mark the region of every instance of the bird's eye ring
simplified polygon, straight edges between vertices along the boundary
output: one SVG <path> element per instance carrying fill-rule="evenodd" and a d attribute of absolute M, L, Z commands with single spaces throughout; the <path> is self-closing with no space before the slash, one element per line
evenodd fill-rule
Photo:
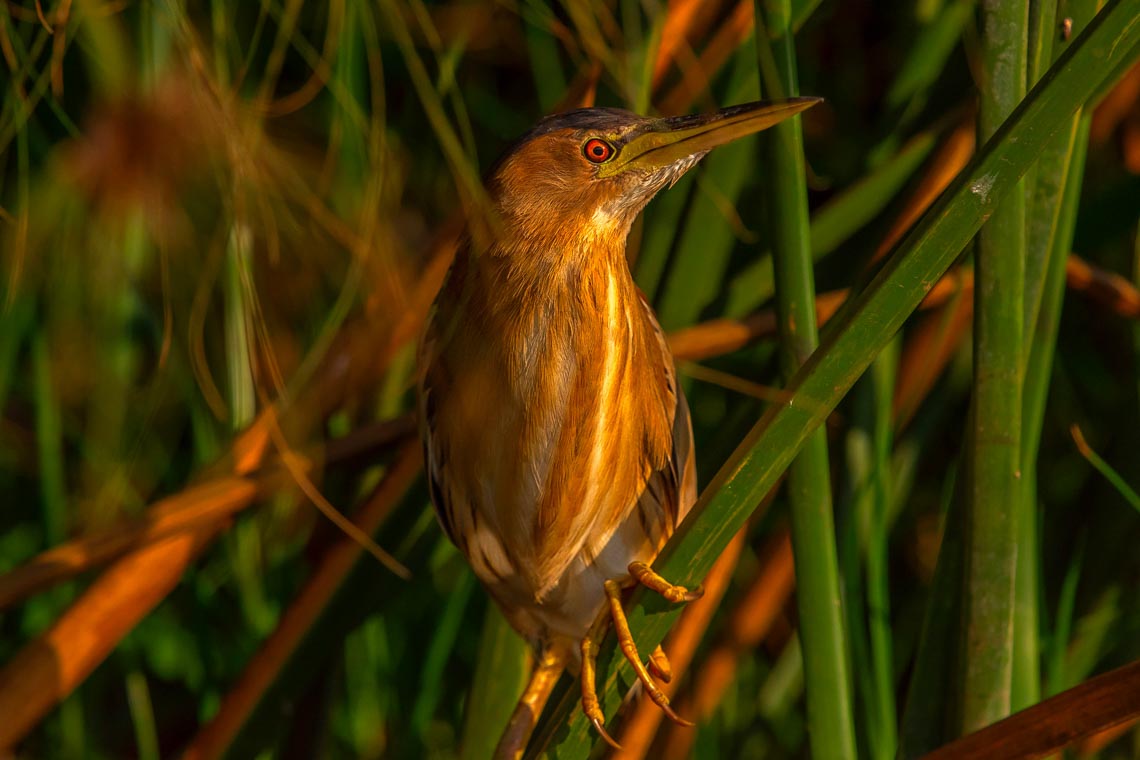
<path fill-rule="evenodd" d="M 588 160 L 593 163 L 598 164 L 606 162 L 613 156 L 615 151 L 613 146 L 609 143 L 599 138 L 591 138 L 583 145 L 583 153 Z"/>

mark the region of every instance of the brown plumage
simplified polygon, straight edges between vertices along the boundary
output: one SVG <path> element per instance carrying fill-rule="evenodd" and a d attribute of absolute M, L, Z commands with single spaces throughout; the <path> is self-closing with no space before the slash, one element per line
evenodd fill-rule
<path fill-rule="evenodd" d="M 493 212 L 491 241 L 481 246 L 469 240 L 460 249 L 439 296 L 420 350 L 419 396 L 426 465 L 439 520 L 514 627 L 537 646 L 577 667 L 579 648 L 607 599 L 630 582 L 630 563 L 650 563 L 696 499 L 691 427 L 686 402 L 676 383 L 673 361 L 654 315 L 630 276 L 625 255 L 626 237 L 637 214 L 659 190 L 675 181 L 714 146 L 769 125 L 812 104 L 811 98 L 771 104 L 751 104 L 700 117 L 654 120 L 613 109 L 586 109 L 547 118 L 520 140 L 488 174 L 487 188 Z M 586 662 L 584 705 L 607 740 L 592 693 L 592 663 Z M 674 597 L 688 598 L 683 589 L 671 588 Z"/>

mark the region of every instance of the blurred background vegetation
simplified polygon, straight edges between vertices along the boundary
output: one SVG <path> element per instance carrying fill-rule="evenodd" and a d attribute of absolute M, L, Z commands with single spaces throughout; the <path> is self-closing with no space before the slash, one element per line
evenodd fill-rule
<path fill-rule="evenodd" d="M 0 4 L 3 99 L 0 139 L 0 744 L 20 757 L 289 757 L 483 757 L 523 683 L 527 655 L 435 524 L 422 482 L 411 411 L 415 338 L 452 252 L 464 205 L 478 197 L 478 173 L 545 112 L 594 103 L 670 115 L 756 99 L 770 43 L 749 1 L 380 2 L 41 0 Z M 1020 541 L 1037 576 L 1018 598 L 1018 632 L 1033 640 L 1021 707 L 1140 657 L 1140 499 L 1140 342 L 1140 67 L 1119 74 L 1078 129 L 1057 237 L 1072 252 L 1039 432 L 1034 502 L 1039 525 Z M 968 258 L 910 321 L 890 352 L 827 423 L 858 743 L 866 756 L 893 757 L 931 607 L 954 601 L 934 580 L 945 510 L 952 500 L 970 410 L 972 282 Z M 801 92 L 827 99 L 803 117 L 819 307 L 824 318 L 861 282 L 973 154 L 983 41 L 975 3 L 965 0 L 886 3 L 803 0 L 791 4 Z M 721 149 L 650 206 L 631 237 L 630 266 L 673 339 L 692 408 L 702 482 L 706 483 L 779 391 L 765 194 L 773 192 L 754 139 Z M 667 647 L 682 666 L 673 702 L 700 727 L 680 730 L 632 708 L 621 739 L 635 756 L 800 757 L 807 755 L 803 672 L 784 496 L 777 491 L 723 558 Z M 1043 68 L 1089 18 L 1088 4 L 1062 2 L 1033 17 Z M 1140 756 L 1140 733 L 1127 726 L 1081 745 L 1083 754 Z M 357 533 L 333 522 L 337 509 L 357 522 Z"/>

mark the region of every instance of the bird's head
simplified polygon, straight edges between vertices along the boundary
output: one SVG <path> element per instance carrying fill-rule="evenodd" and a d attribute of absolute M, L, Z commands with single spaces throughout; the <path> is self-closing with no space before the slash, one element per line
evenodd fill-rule
<path fill-rule="evenodd" d="M 676 181 L 711 149 L 769 127 L 821 101 L 806 97 L 739 105 L 704 114 L 664 118 L 646 118 L 624 110 L 608 108 L 581 109 L 546 117 L 510 149 L 489 172 L 488 188 L 495 210 L 504 226 L 500 240 L 508 249 L 520 247 L 556 252 L 600 242 L 620 243 L 622 249 L 632 221 L 657 192 Z"/>

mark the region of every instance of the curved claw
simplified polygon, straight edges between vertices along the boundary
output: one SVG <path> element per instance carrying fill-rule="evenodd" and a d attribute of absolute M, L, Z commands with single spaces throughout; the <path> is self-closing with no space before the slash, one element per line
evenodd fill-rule
<path fill-rule="evenodd" d="M 684 727 L 691 727 L 695 726 L 695 723 L 679 716 L 671 707 L 668 702 L 662 703 L 659 702 L 658 705 L 667 716 L 675 723 Z"/>
<path fill-rule="evenodd" d="M 682 596 L 682 601 L 687 602 L 695 601 L 703 597 L 705 591 L 702 583 L 697 586 L 697 587 L 691 590 L 687 590 Z"/>
<path fill-rule="evenodd" d="M 618 742 L 606 731 L 603 721 L 596 717 L 590 717 L 591 723 L 606 743 L 610 745 L 614 750 L 620 751 L 622 748 Z"/>

